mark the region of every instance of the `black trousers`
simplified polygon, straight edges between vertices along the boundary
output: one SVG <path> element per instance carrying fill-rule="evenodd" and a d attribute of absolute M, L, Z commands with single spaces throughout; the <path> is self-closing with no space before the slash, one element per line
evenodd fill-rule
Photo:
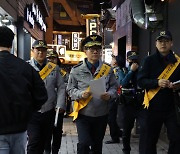
<path fill-rule="evenodd" d="M 76 125 L 78 134 L 78 139 L 79 143 L 77 145 L 77 154 L 89 154 L 91 151 L 91 154 L 102 154 L 102 144 L 106 129 L 108 117 L 107 115 L 98 117 L 92 117 L 81 115 L 79 115 L 76 121 Z"/>
<path fill-rule="evenodd" d="M 157 144 L 161 129 L 163 124 L 164 124 L 167 129 L 167 134 L 169 141 L 169 145 L 168 154 L 179 154 L 180 152 L 180 126 L 177 125 L 177 120 L 175 111 L 163 112 L 157 112 L 147 111 L 144 118 L 144 123 L 145 123 L 147 127 L 145 127 L 146 131 L 145 137 L 146 137 L 143 145 L 144 147 L 143 151 L 139 154 L 157 154 L 156 145 Z"/>
<path fill-rule="evenodd" d="M 110 135 L 112 139 L 112 140 L 117 141 L 119 141 L 119 138 L 121 135 L 120 129 L 117 123 L 117 115 L 118 103 L 116 99 L 113 100 L 113 101 L 108 104 L 110 105 L 109 108 L 110 106 L 108 117 L 108 123 L 110 130 Z"/>
<path fill-rule="evenodd" d="M 28 125 L 27 133 L 28 135 L 28 141 L 27 150 L 27 154 L 43 154 L 45 146 L 46 141 L 47 141 L 51 138 L 53 126 L 54 124 L 54 118 L 55 110 L 53 109 L 44 113 L 36 112 L 35 112 L 32 117 Z"/>
<path fill-rule="evenodd" d="M 50 139 L 46 142 L 45 149 L 45 153 L 50 154 L 52 150 L 52 154 L 58 154 L 61 144 L 62 135 L 63 131 L 63 121 L 64 113 L 59 113 L 58 118 L 57 124 L 56 128 L 54 125 L 52 135 Z M 55 118 L 55 115 L 54 116 Z"/>
<path fill-rule="evenodd" d="M 145 124 L 143 118 L 144 118 L 143 116 L 145 111 L 141 109 L 138 108 L 132 104 L 125 105 L 124 103 L 123 112 L 122 124 L 123 130 L 122 137 L 123 145 L 123 149 L 124 153 L 130 154 L 131 149 L 130 142 L 131 136 L 131 132 L 134 126 L 135 121 L 136 119 L 140 126 L 140 135 L 139 150 L 142 151 L 143 145 L 145 138 L 144 140 L 145 128 Z"/>

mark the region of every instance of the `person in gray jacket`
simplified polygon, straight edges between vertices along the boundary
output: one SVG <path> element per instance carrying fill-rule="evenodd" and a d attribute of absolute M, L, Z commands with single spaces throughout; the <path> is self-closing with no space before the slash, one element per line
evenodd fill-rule
<path fill-rule="evenodd" d="M 65 86 L 64 81 L 59 71 L 60 68 L 55 64 L 48 62 L 46 58 L 47 50 L 47 46 L 45 41 L 40 40 L 36 40 L 33 44 L 32 47 L 32 51 L 33 59 L 29 60 L 28 63 L 32 65 L 39 73 L 45 84 L 47 91 L 48 95 L 48 99 L 44 105 L 43 105 L 39 111 L 34 114 L 28 126 L 28 138 L 27 153 L 30 154 L 43 154 L 43 153 L 45 149 L 45 142 L 51 138 L 53 126 L 54 125 L 55 109 L 59 108 L 59 112 L 64 112 L 66 107 L 65 106 Z"/>
<path fill-rule="evenodd" d="M 71 98 L 74 102 L 73 107 L 73 113 L 69 116 L 74 116 L 74 121 L 75 119 L 78 135 L 78 139 L 79 143 L 77 145 L 77 154 L 89 154 L 89 152 L 96 154 L 102 154 L 102 142 L 104 137 L 107 124 L 108 114 L 108 105 L 111 99 L 115 98 L 117 95 L 116 90 L 117 92 L 117 83 L 112 69 L 110 65 L 106 64 L 100 60 L 101 56 L 102 46 L 102 37 L 98 35 L 91 35 L 86 37 L 82 43 L 83 50 L 87 56 L 84 61 L 73 67 L 70 73 L 67 88 L 67 90 Z M 98 97 L 94 97 L 91 93 L 88 88 L 91 80 L 100 78 L 101 76 L 105 76 L 105 89 L 107 90 Z"/>

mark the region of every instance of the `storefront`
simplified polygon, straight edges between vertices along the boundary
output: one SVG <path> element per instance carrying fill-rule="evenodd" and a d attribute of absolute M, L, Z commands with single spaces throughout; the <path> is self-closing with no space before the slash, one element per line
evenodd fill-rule
<path fill-rule="evenodd" d="M 16 19 L 12 16 L 10 15 L 10 11 L 9 13 L 7 9 L 6 11 L 0 3 L 0 26 L 6 26 L 8 27 L 14 32 L 15 36 L 14 43 L 13 41 L 13 46 L 11 52 L 12 54 L 17 55 L 17 28 L 14 23 L 14 22 Z"/>
<path fill-rule="evenodd" d="M 45 17 L 48 16 L 48 13 L 46 9 L 44 9 L 48 6 L 45 6 L 44 2 L 43 4 L 37 3 L 33 0 L 29 3 L 24 4 L 23 8 L 20 8 L 23 6 L 19 6 L 19 15 L 17 24 L 18 30 L 18 49 L 19 53 L 18 56 L 23 59 L 26 60 L 30 59 L 30 53 L 32 46 L 32 42 L 33 44 L 34 40 L 44 40 L 44 38 L 47 26 L 45 22 Z M 21 1 L 23 0 L 19 0 Z"/>
<path fill-rule="evenodd" d="M 16 35 L 16 38 L 14 42 L 16 45 L 13 49 L 13 53 L 17 55 L 19 57 L 25 60 L 31 59 L 30 58 L 30 54 L 32 42 L 34 42 L 34 40 L 43 40 L 45 35 L 46 29 L 47 26 L 45 22 L 45 18 L 49 15 L 47 3 L 44 1 L 28 0 L 30 1 L 24 0 L 11 0 L 11 5 L 10 2 L 6 0 L 2 0 L 0 4 L 0 16 L 2 13 L 2 20 L 5 16 L 6 17 L 11 21 L 10 23 L 12 24 L 6 24 L 8 27 L 9 25 Z M 1 21 L 0 25 L 4 24 L 1 19 Z"/>

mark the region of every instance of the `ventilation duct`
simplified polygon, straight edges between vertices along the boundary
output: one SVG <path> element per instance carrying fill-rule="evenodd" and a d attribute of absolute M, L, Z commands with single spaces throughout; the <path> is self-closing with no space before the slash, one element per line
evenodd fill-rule
<path fill-rule="evenodd" d="M 155 0 L 144 0 L 144 2 L 143 2 L 140 0 L 131 0 L 132 14 L 133 19 L 136 24 L 141 28 L 146 29 L 152 29 L 159 28 L 161 25 L 162 20 L 163 22 L 163 18 L 161 13 L 156 13 L 155 8 Z"/>
<path fill-rule="evenodd" d="M 114 19 L 115 21 L 115 11 L 114 11 L 111 9 L 106 9 L 102 17 L 101 18 L 100 22 L 104 25 L 102 26 L 105 27 L 109 21 Z"/>
<path fill-rule="evenodd" d="M 156 0 L 144 0 L 145 10 L 145 28 L 149 29 L 153 29 L 160 28 L 162 25 L 163 18 L 161 13 L 157 13 L 155 9 L 159 8 L 157 7 L 156 6 Z"/>
<path fill-rule="evenodd" d="M 136 24 L 141 28 L 145 29 L 145 21 L 144 12 L 143 3 L 139 0 L 131 0 L 132 14 L 133 19 Z"/>

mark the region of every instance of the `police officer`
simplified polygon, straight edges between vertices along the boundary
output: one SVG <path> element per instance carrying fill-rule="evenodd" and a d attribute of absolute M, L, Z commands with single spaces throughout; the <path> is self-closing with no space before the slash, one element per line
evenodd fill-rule
<path fill-rule="evenodd" d="M 52 62 L 56 64 L 60 67 L 60 72 L 63 78 L 65 83 L 65 87 L 67 87 L 67 85 L 69 77 L 69 71 L 67 71 L 67 68 L 62 68 L 62 66 L 61 62 L 58 57 L 58 55 L 56 51 L 52 49 L 48 49 L 47 57 L 48 61 Z M 68 117 L 69 111 L 70 113 L 71 104 L 71 100 L 67 93 L 66 94 L 66 100 L 65 98 L 66 102 L 66 111 L 64 117 Z M 63 135 L 65 135 L 64 133 Z"/>
<path fill-rule="evenodd" d="M 141 122 L 140 119 L 141 116 L 140 116 L 142 108 L 142 100 L 139 100 L 139 96 L 143 97 L 143 93 L 142 96 L 137 94 L 141 94 L 143 91 L 140 89 L 138 89 L 137 82 L 137 74 L 139 65 L 138 64 L 138 57 L 137 52 L 133 51 L 128 51 L 127 54 L 127 60 L 129 63 L 129 64 L 128 68 L 125 68 L 121 69 L 120 77 L 120 83 L 122 87 L 122 93 L 120 99 L 121 103 L 124 105 L 123 110 L 123 116 L 122 121 L 123 133 L 122 135 L 123 147 L 122 151 L 123 149 L 124 154 L 130 154 L 131 149 L 130 144 L 131 132 L 134 126 L 135 119 L 139 119 L 139 122 Z M 140 142 L 141 144 L 141 139 Z"/>
<path fill-rule="evenodd" d="M 70 73 L 69 78 L 67 89 L 69 94 L 71 98 L 74 102 L 73 107 L 73 113 L 70 115 L 74 117 L 76 124 L 78 135 L 77 154 L 89 154 L 90 150 L 94 154 L 102 154 L 102 142 L 104 137 L 107 124 L 108 114 L 108 104 L 110 100 L 115 98 L 116 96 L 117 83 L 112 69 L 109 65 L 101 61 L 102 41 L 102 37 L 98 35 L 91 35 L 86 37 L 82 43 L 83 50 L 88 57 L 83 60 L 84 61 L 73 67 Z M 105 76 L 105 82 L 106 92 L 102 93 L 99 97 L 93 97 L 89 88 L 90 80 L 98 79 L 102 76 Z"/>
<path fill-rule="evenodd" d="M 120 137 L 122 137 L 122 132 L 119 127 L 117 123 L 117 112 L 119 100 L 117 97 L 116 99 L 112 100 L 109 106 L 110 110 L 109 108 L 108 121 L 108 123 L 110 132 L 111 140 L 106 141 L 105 144 L 121 143 L 120 142 L 119 136 Z M 119 78 L 119 74 L 121 70 L 120 69 L 120 64 L 122 60 L 119 56 L 112 55 L 112 58 L 111 65 L 113 68 L 114 73 L 117 81 L 118 83 L 118 95 L 120 92 L 120 87 Z"/>
<path fill-rule="evenodd" d="M 146 124 L 146 139 L 144 143 L 145 150 L 141 154 L 157 154 L 156 146 L 163 123 L 167 129 L 167 134 L 169 141 L 169 145 L 168 154 L 180 154 L 180 126 L 178 126 L 177 121 L 175 108 L 175 104 L 173 91 L 180 85 L 174 85 L 173 82 L 180 80 L 180 59 L 171 49 L 173 45 L 172 35 L 168 30 L 164 30 L 160 31 L 156 39 L 155 46 L 156 44 L 156 52 L 145 59 L 139 71 L 138 76 L 138 83 L 141 87 L 146 89 L 144 100 L 145 109 L 146 113 L 144 117 L 144 121 Z"/>
<path fill-rule="evenodd" d="M 30 154 L 43 154 L 45 146 L 46 141 L 50 139 L 52 134 L 52 131 L 54 123 L 55 112 L 55 108 L 60 108 L 60 112 L 64 113 L 65 107 L 65 85 L 62 77 L 59 71 L 59 67 L 55 64 L 48 62 L 46 58 L 47 50 L 47 44 L 42 40 L 37 40 L 33 43 L 32 48 L 32 52 L 33 58 L 27 62 L 30 64 L 38 71 L 45 84 L 47 91 L 48 95 L 48 99 L 44 105 L 42 106 L 40 110 L 33 115 L 29 124 L 27 132 L 28 134 L 28 138 L 27 153 Z"/>
<path fill-rule="evenodd" d="M 60 67 L 60 72 L 63 77 L 66 87 L 67 86 L 69 75 L 69 73 L 63 68 L 62 67 L 61 61 L 59 60 L 58 55 L 56 51 L 52 49 L 48 49 L 47 52 L 47 56 L 46 56 L 48 61 L 56 64 Z"/>
<path fill-rule="evenodd" d="M 50 154 L 50 153 L 52 149 L 52 154 L 58 154 L 61 144 L 62 135 L 63 131 L 63 124 L 64 110 L 60 110 L 60 111 L 58 114 L 57 112 L 58 116 L 56 127 L 55 125 L 53 128 L 52 136 L 52 140 L 51 142 L 51 137 L 49 141 L 47 141 L 45 149 L 47 151 L 45 152 Z M 46 56 L 48 61 L 58 65 L 60 68 L 61 63 L 58 57 L 58 55 L 56 51 L 52 49 L 48 49 L 47 52 L 47 56 Z M 61 67 L 60 70 L 59 70 L 64 80 L 67 81 L 67 73 L 61 73 L 61 69 L 62 71 Z M 58 110 L 56 111 L 58 112 Z"/>

